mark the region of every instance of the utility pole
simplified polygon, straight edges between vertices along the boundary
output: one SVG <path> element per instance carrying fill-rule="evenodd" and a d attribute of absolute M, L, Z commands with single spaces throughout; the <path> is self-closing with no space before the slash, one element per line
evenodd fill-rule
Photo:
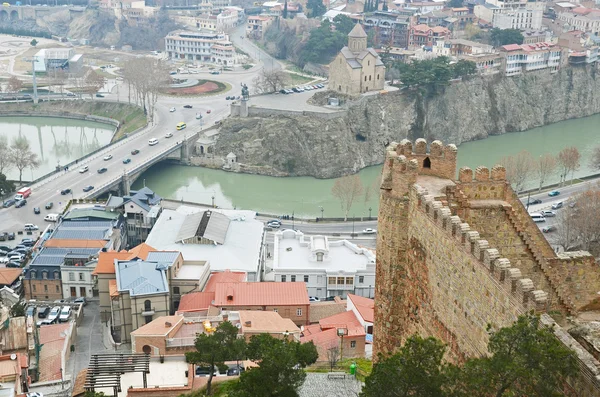
<path fill-rule="evenodd" d="M 34 104 L 38 104 L 37 84 L 36 80 L 35 61 L 36 63 L 38 57 L 34 56 L 30 58 L 24 58 L 23 60 L 27 62 L 31 62 L 32 66 L 33 90 L 33 96 Z"/>

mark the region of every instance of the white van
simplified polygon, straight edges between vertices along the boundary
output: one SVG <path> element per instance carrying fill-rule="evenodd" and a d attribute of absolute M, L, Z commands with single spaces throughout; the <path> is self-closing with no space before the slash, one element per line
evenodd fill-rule
<path fill-rule="evenodd" d="M 545 222 L 545 218 L 542 214 L 538 213 L 533 213 L 531 214 L 530 214 L 535 223 L 544 222 Z"/>
<path fill-rule="evenodd" d="M 57 214 L 47 214 L 44 219 L 45 221 L 52 222 L 57 222 L 59 218 L 59 215 Z"/>
<path fill-rule="evenodd" d="M 158 144 L 159 140 L 155 138 L 152 138 L 148 141 L 150 146 L 154 146 L 154 145 Z"/>

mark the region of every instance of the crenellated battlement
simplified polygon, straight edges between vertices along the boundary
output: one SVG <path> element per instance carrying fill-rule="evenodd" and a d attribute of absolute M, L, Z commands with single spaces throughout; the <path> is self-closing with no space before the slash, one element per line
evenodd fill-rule
<path fill-rule="evenodd" d="M 490 171 L 487 167 L 483 166 L 479 166 L 475 169 L 475 173 L 470 167 L 462 167 L 459 171 L 459 175 L 458 180 L 462 183 L 480 182 L 497 181 L 506 181 L 506 172 L 505 168 L 501 165 L 495 165 Z"/>
<path fill-rule="evenodd" d="M 417 174 L 437 176 L 443 178 L 454 179 L 456 170 L 457 150 L 456 146 L 452 144 L 444 145 L 440 140 L 435 140 L 428 145 L 425 139 L 419 138 L 414 143 L 406 139 L 403 140 L 399 143 L 393 142 L 388 146 L 387 151 L 386 160 L 404 157 L 408 163 L 412 163 L 410 170 L 414 170 L 412 166 L 416 165 Z M 408 169 L 400 167 L 393 170 L 401 172 L 406 171 Z"/>
<path fill-rule="evenodd" d="M 509 260 L 500 256 L 498 249 L 490 247 L 488 241 L 482 239 L 477 231 L 471 229 L 469 224 L 462 221 L 460 217 L 451 214 L 451 210 L 429 194 L 425 188 L 415 184 L 413 188 L 414 197 L 417 201 L 417 206 L 438 226 L 467 251 L 476 258 L 495 280 L 522 305 L 524 311 L 533 310 L 540 312 L 546 310 L 548 295 L 545 291 L 535 290 L 532 279 L 522 277 L 520 269 L 513 267 Z M 485 167 L 479 167 L 481 178 L 489 177 L 489 173 Z"/>

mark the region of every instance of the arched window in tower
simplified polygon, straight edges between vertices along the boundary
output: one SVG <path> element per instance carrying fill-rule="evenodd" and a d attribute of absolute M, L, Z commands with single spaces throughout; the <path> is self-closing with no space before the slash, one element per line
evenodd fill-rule
<path fill-rule="evenodd" d="M 426 157 L 423 162 L 423 168 L 426 168 L 430 169 L 431 167 L 431 162 L 429 157 Z"/>
<path fill-rule="evenodd" d="M 151 311 L 151 301 L 149 300 L 145 300 L 144 303 L 144 310 L 147 311 Z"/>

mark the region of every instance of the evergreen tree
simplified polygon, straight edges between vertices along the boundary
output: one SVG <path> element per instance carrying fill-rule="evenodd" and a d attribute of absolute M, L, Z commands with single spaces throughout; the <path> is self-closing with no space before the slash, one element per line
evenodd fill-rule
<path fill-rule="evenodd" d="M 387 12 L 388 10 L 387 1 L 384 0 L 382 8 L 382 11 Z"/>
<path fill-rule="evenodd" d="M 283 13 L 282 15 L 284 19 L 286 19 L 288 14 L 288 4 L 287 0 L 285 0 L 284 6 Z"/>
<path fill-rule="evenodd" d="M 326 11 L 326 7 L 324 5 L 322 0 L 308 0 L 306 4 L 307 9 L 311 10 L 310 11 L 309 15 L 313 18 L 322 16 Z"/>
<path fill-rule="evenodd" d="M 375 0 L 375 4 L 373 12 L 374 11 L 378 11 L 379 9 L 379 0 Z"/>

